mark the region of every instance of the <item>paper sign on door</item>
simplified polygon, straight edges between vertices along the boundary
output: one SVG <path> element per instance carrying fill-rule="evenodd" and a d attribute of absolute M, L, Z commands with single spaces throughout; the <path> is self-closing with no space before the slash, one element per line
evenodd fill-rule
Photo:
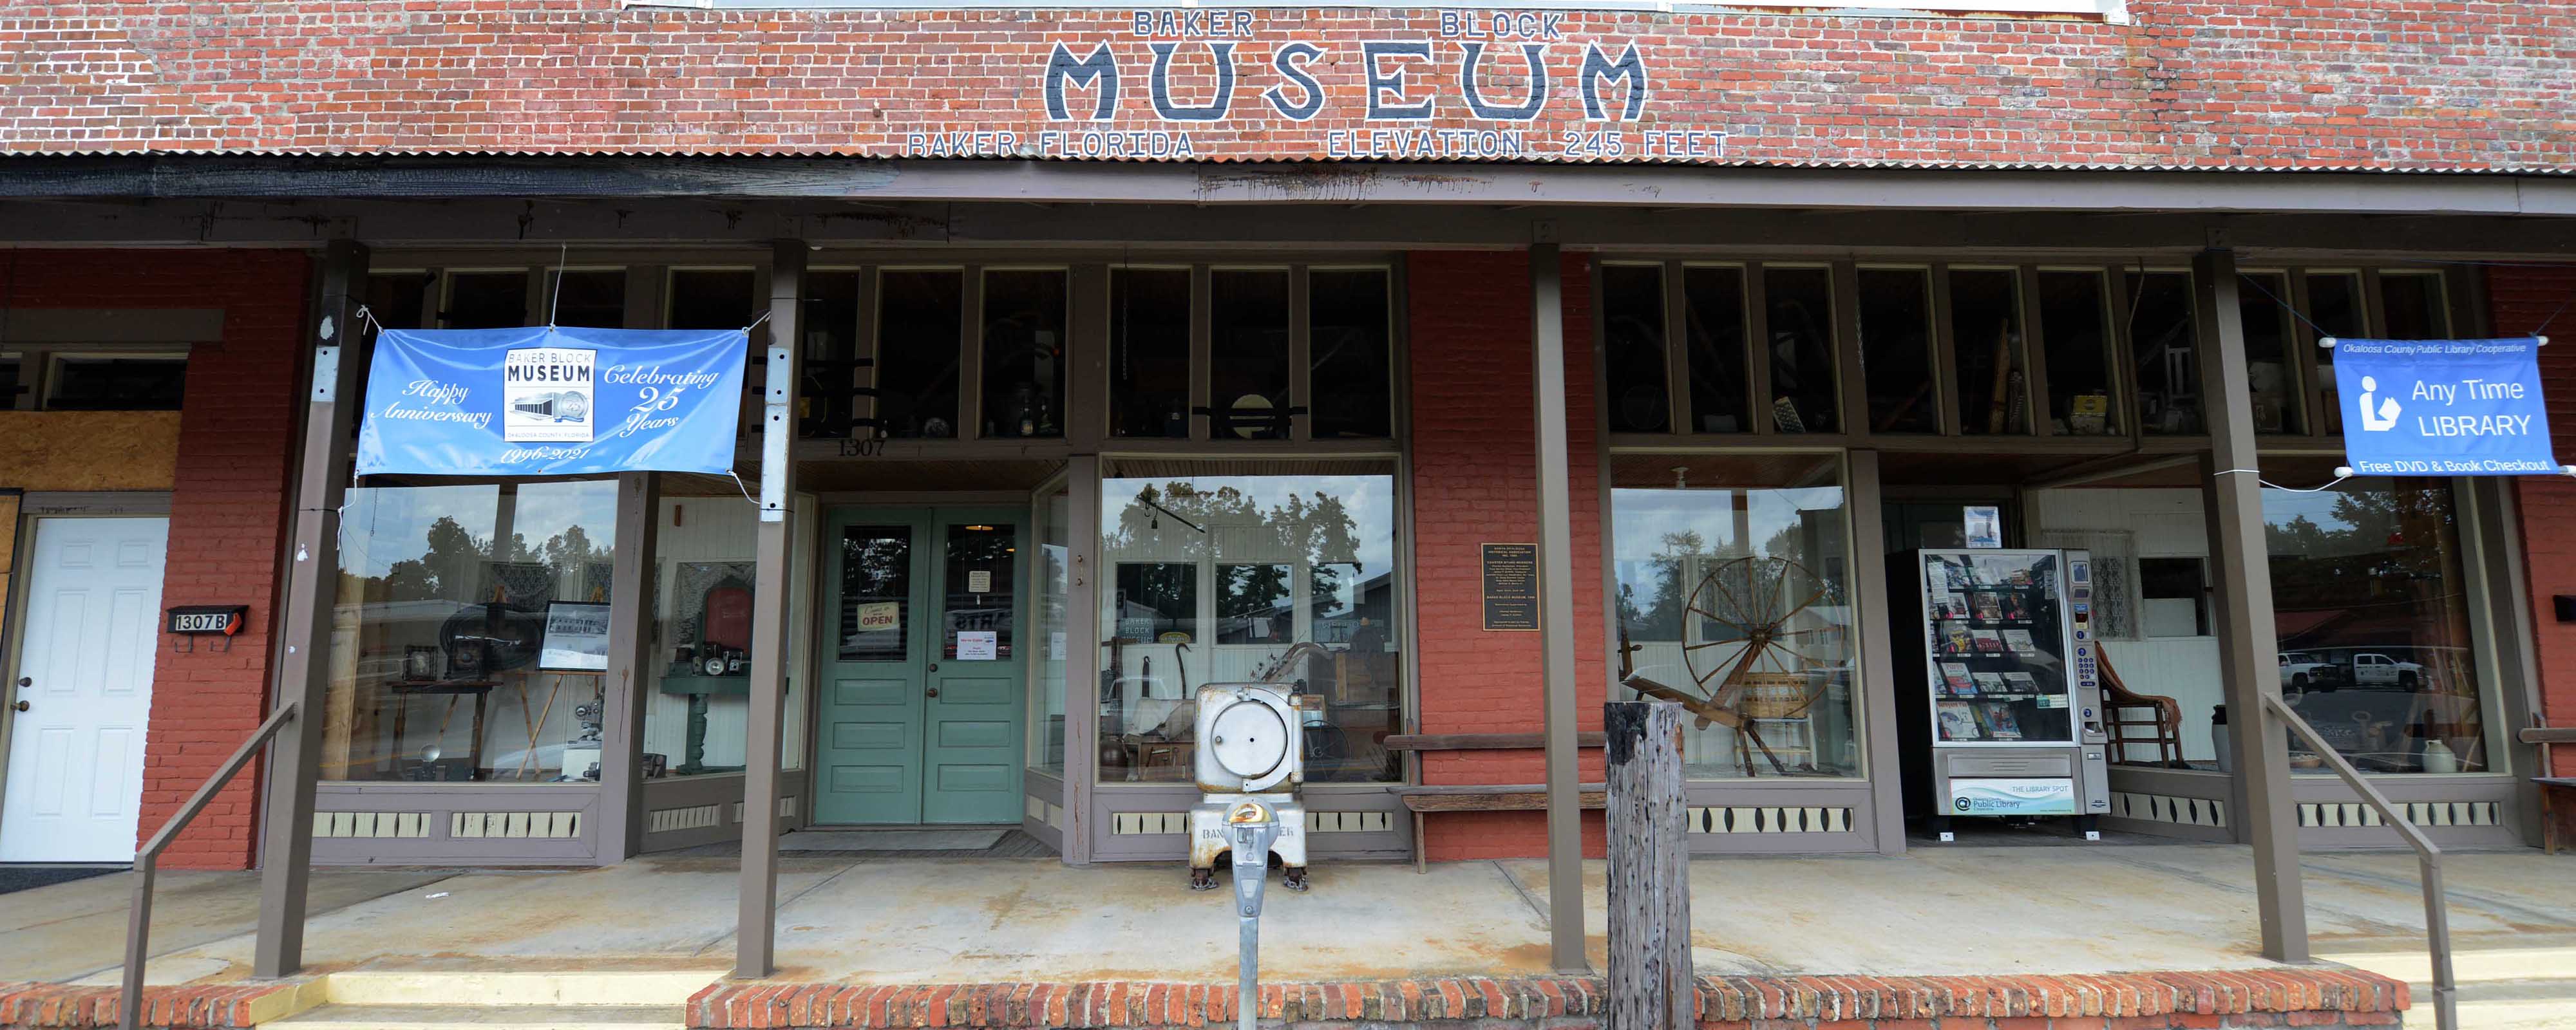
<path fill-rule="evenodd" d="M 956 660 L 965 661 L 986 661 L 997 660 L 997 631 L 960 631 L 957 637 Z"/>
<path fill-rule="evenodd" d="M 969 570 L 967 577 L 967 588 L 970 593 L 982 594 L 991 592 L 992 573 L 988 570 Z"/>
<path fill-rule="evenodd" d="M 900 629 L 901 609 L 900 602 L 871 602 L 858 605 L 856 611 L 856 629 L 860 632 L 896 631 Z"/>

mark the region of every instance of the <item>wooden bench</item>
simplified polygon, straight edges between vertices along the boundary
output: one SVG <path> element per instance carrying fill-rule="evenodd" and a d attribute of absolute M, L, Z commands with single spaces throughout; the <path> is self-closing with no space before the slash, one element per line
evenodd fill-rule
<path fill-rule="evenodd" d="M 1440 812 L 1545 810 L 1546 784 L 1513 784 L 1397 785 L 1388 788 L 1412 814 L 1417 873 L 1428 871 L 1424 835 L 1425 813 Z M 1388 751 L 1414 754 L 1416 776 L 1420 773 L 1419 756 L 1430 753 L 1499 750 L 1544 750 L 1544 737 L 1538 733 L 1510 734 L 1421 734 L 1389 735 L 1382 743 Z M 1578 784 L 1579 806 L 1588 810 L 1606 807 L 1606 784 L 1595 782 Z M 1604 735 L 1598 731 L 1578 733 L 1578 748 L 1601 748 Z"/>
<path fill-rule="evenodd" d="M 2538 773 L 2532 780 L 2540 789 L 2541 812 L 2545 854 L 2556 855 L 2559 845 L 2559 830 L 2553 802 L 2555 793 L 2562 790 L 2576 790 L 2576 777 L 2552 775 L 2552 744 L 2576 744 L 2576 728 L 2554 728 L 2542 726 L 2518 730 L 2517 738 L 2521 743 L 2538 745 L 2539 750 Z"/>

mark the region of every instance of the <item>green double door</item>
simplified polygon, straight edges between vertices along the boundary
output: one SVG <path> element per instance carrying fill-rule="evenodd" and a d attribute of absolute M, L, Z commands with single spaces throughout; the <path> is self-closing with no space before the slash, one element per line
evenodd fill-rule
<path fill-rule="evenodd" d="M 822 629 L 820 693 L 813 817 L 817 824 L 1018 823 L 1022 814 L 1021 751 L 1025 661 L 1020 584 L 1024 508 L 846 508 L 834 510 L 825 525 L 827 613 Z"/>

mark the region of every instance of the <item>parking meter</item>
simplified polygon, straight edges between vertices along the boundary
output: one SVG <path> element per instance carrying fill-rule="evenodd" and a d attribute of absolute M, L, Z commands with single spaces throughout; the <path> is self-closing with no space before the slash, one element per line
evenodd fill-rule
<path fill-rule="evenodd" d="M 1239 965 L 1238 1030 L 1255 1030 L 1258 1004 L 1258 921 L 1261 913 L 1271 847 L 1281 831 L 1276 813 L 1264 803 L 1246 800 L 1233 806 L 1227 814 L 1227 833 L 1231 849 L 1234 892 L 1239 923 Z"/>

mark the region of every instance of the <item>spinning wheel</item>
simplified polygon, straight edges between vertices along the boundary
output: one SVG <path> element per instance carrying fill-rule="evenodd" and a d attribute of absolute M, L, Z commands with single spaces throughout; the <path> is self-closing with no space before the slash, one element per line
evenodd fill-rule
<path fill-rule="evenodd" d="M 1642 694 L 1679 703 L 1695 715 L 1697 729 L 1714 723 L 1733 729 L 1737 764 L 1747 776 L 1758 775 L 1751 755 L 1757 748 L 1775 771 L 1785 776 L 1791 771 L 1761 738 L 1758 720 L 1803 717 L 1824 692 L 1823 682 L 1807 675 L 1839 654 L 1839 627 L 1828 624 L 1798 626 L 1800 615 L 1827 597 L 1831 589 L 1803 564 L 1784 558 L 1744 557 L 1713 565 L 1689 595 L 1684 618 L 1700 620 L 1702 641 L 1683 645 L 1683 665 L 1692 682 L 1686 687 L 1673 687 L 1634 673 L 1630 656 L 1639 647 L 1628 642 L 1625 626 L 1621 628 L 1621 681 Z"/>

